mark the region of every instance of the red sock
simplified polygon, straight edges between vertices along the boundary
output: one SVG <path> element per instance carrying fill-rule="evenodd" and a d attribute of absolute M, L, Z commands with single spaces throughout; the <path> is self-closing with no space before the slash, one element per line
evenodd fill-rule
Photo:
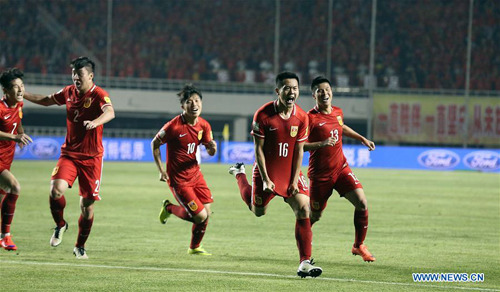
<path fill-rule="evenodd" d="M 192 236 L 190 246 L 191 250 L 192 249 L 199 247 L 202 240 L 205 234 L 205 231 L 208 224 L 208 217 L 204 222 L 197 224 L 193 224 L 192 229 Z"/>
<path fill-rule="evenodd" d="M 355 210 L 354 215 L 355 237 L 354 247 L 359 247 L 364 241 L 366 236 L 368 225 L 368 210 Z"/>
<path fill-rule="evenodd" d="M 14 215 L 15 210 L 16 202 L 19 196 L 18 194 L 7 193 L 5 197 L 2 202 L 1 209 L 1 233 L 10 233 L 10 228 Z"/>
<path fill-rule="evenodd" d="M 248 183 L 247 178 L 245 174 L 240 173 L 236 175 L 236 177 L 242 200 L 246 203 L 246 205 L 250 208 L 251 201 L 252 189 L 251 185 Z"/>
<path fill-rule="evenodd" d="M 63 216 L 65 205 L 66 207 L 66 201 L 64 196 L 61 196 L 58 200 L 55 199 L 51 197 L 49 197 L 50 208 L 54 221 L 58 227 L 62 227 L 66 224 Z"/>
<path fill-rule="evenodd" d="M 296 219 L 295 235 L 300 257 L 300 263 L 304 260 L 308 260 L 311 258 L 312 248 L 312 232 L 311 228 L 310 219 L 309 218 L 305 219 Z"/>
<path fill-rule="evenodd" d="M 173 214 L 178 217 L 184 220 L 191 222 L 193 222 L 193 220 L 187 211 L 183 207 L 172 204 L 168 204 L 166 210 L 167 208 L 167 212 Z"/>
<path fill-rule="evenodd" d="M 85 219 L 81 214 L 78 223 L 79 229 L 78 234 L 77 241 L 75 245 L 77 247 L 84 247 L 85 243 L 86 242 L 91 231 L 91 228 L 93 223 L 94 217 L 90 219 Z"/>

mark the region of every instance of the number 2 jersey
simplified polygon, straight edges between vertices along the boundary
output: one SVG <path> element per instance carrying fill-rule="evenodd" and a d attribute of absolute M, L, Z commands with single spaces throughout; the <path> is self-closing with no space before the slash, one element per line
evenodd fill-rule
<path fill-rule="evenodd" d="M 23 102 L 18 102 L 14 108 L 9 107 L 4 96 L 0 101 L 0 131 L 16 135 L 18 134 L 18 127 L 20 126 L 23 113 L 22 112 Z M 0 140 L 0 168 L 10 169 L 10 165 L 11 165 L 14 157 L 15 151 L 16 142 L 11 140 Z"/>
<path fill-rule="evenodd" d="M 305 142 L 308 136 L 308 126 L 309 120 L 307 114 L 297 105 L 294 106 L 291 116 L 286 120 L 278 114 L 278 101 L 276 100 L 267 103 L 257 110 L 254 116 L 251 134 L 257 139 L 265 139 L 263 148 L 268 176 L 275 185 L 275 193 L 283 197 L 288 197 L 287 191 L 292 179 L 292 171 L 294 151 L 297 143 Z M 260 178 L 259 168 L 255 166 L 253 175 Z"/>
<path fill-rule="evenodd" d="M 88 120 L 91 121 L 99 117 L 103 112 L 103 108 L 107 106 L 112 106 L 111 101 L 107 92 L 94 84 L 89 91 L 80 97 L 75 86 L 71 85 L 67 86 L 58 92 L 52 95 L 53 100 L 59 105 L 66 105 L 67 115 L 66 124 L 67 122 L 67 131 L 65 141 L 61 148 L 61 155 L 65 155 L 77 159 L 84 159 L 94 157 L 101 157 L 103 154 L 102 138 L 103 134 L 103 124 L 91 130 L 87 130 L 83 122 Z"/>
<path fill-rule="evenodd" d="M 341 109 L 332 105 L 332 112 L 329 114 L 324 114 L 320 112 L 316 106 L 308 112 L 310 124 L 309 123 L 310 132 L 308 140 L 309 143 L 323 141 L 331 137 L 337 140 L 336 144 L 333 146 L 329 146 L 310 151 L 308 175 L 309 179 L 330 177 L 347 166 L 347 161 L 343 153 L 342 147 L 343 119 L 343 113 Z"/>
<path fill-rule="evenodd" d="M 196 158 L 196 152 L 199 144 L 205 144 L 213 140 L 211 126 L 206 120 L 200 117 L 195 125 L 189 125 L 182 114 L 177 116 L 165 124 L 157 134 L 156 138 L 160 140 L 163 144 L 167 143 L 167 153 L 166 162 L 167 172 L 169 179 L 169 184 L 171 187 L 184 186 L 189 186 L 194 185 L 202 174 Z"/>

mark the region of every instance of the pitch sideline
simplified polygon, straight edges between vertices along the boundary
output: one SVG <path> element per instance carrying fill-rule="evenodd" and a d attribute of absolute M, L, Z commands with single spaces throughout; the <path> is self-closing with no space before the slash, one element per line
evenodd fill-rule
<path fill-rule="evenodd" d="M 44 262 L 22 261 L 0 260 L 0 263 L 39 266 L 63 266 L 85 268 L 96 268 L 113 269 L 134 270 L 159 271 L 189 272 L 188 273 L 196 272 L 198 273 L 217 274 L 235 275 L 244 276 L 255 276 L 294 279 L 298 279 L 297 276 L 265 273 L 243 272 L 224 271 L 174 268 L 141 267 L 120 266 L 85 264 L 64 263 Z M 451 289 L 473 291 L 500 291 L 500 289 L 488 288 L 461 287 L 455 286 L 441 286 L 428 284 L 393 282 L 373 281 L 367 280 L 347 279 L 324 277 L 319 277 L 314 280 L 342 282 L 350 282 L 372 284 L 401 286 L 444 289 Z"/>

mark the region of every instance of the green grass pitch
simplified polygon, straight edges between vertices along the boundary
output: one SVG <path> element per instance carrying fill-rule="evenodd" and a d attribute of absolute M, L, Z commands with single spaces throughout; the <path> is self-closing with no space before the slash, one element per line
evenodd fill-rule
<path fill-rule="evenodd" d="M 347 200 L 332 195 L 323 217 L 313 228 L 313 257 L 324 270 L 323 275 L 315 279 L 300 279 L 296 274 L 298 255 L 294 235 L 295 220 L 291 210 L 281 199 L 275 198 L 270 204 L 267 215 L 259 218 L 250 213 L 241 200 L 234 178 L 227 174 L 228 165 L 203 165 L 202 170 L 216 200 L 203 245 L 214 256 L 202 257 L 187 254 L 191 224 L 172 216 L 165 226 L 159 223 L 157 217 L 163 198 L 174 199 L 166 185 L 159 181 L 154 163 L 119 163 L 105 162 L 101 191 L 102 201 L 96 203 L 94 225 L 86 247 L 90 260 L 78 261 L 72 255 L 79 213 L 77 185 L 66 193 L 67 204 L 65 216 L 70 226 L 58 248 L 48 246 L 53 226 L 48 204 L 50 174 L 56 162 L 14 161 L 12 171 L 21 183 L 22 189 L 12 227 L 13 238 L 18 247 L 17 253 L 0 250 L 1 291 L 141 291 L 225 291 L 232 290 L 255 291 L 500 291 L 500 175 L 491 173 L 361 169 L 353 170 L 364 186 L 370 210 L 369 228 L 366 243 L 378 260 L 373 263 L 365 263 L 350 253 L 354 235 L 353 208 Z M 413 283 L 412 272 L 434 273 L 484 273 L 485 280 L 481 283 Z"/>

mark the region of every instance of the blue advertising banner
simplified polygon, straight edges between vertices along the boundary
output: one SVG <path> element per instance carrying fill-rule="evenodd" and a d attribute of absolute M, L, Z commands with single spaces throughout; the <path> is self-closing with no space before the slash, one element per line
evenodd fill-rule
<path fill-rule="evenodd" d="M 109 161 L 141 161 L 146 162 L 153 161 L 153 157 L 151 147 L 151 139 L 136 139 L 114 138 L 103 138 L 104 160 Z M 65 141 L 64 137 L 57 137 L 35 136 L 32 143 L 22 149 L 16 146 L 15 159 L 40 160 L 55 160 L 59 158 L 60 154 L 60 147 Z M 198 153 L 198 157 L 202 162 L 211 163 L 219 162 L 217 155 L 213 157 L 207 154 L 204 146 L 200 146 Z M 165 153 L 166 149 L 164 145 L 161 148 L 162 154 L 162 158 L 165 159 Z"/>
<path fill-rule="evenodd" d="M 366 147 L 359 145 L 346 145 L 342 148 L 350 166 L 361 168 L 381 168 L 435 170 L 470 170 L 494 172 L 500 172 L 500 149 L 472 149 L 450 148 L 416 147 L 379 146 L 373 151 L 368 151 Z M 149 139 L 103 138 L 104 158 L 107 161 L 133 161 L 152 162 L 153 158 Z M 203 145 L 199 149 L 198 156 L 202 163 L 215 163 L 219 162 L 230 164 L 241 162 L 252 165 L 254 161 L 254 147 L 252 142 L 221 142 L 218 146 L 219 153 L 213 157 L 208 155 Z M 39 137 L 33 137 L 33 143 L 22 149 L 16 147 L 15 159 L 42 160 L 57 160 L 60 154 L 60 148 L 64 141 L 64 137 Z M 303 165 L 307 166 L 309 154 L 307 151 L 304 155 Z M 162 146 L 162 156 L 165 160 L 165 146 Z"/>
<path fill-rule="evenodd" d="M 427 170 L 470 170 L 500 172 L 500 149 L 470 149 L 448 148 L 418 147 L 379 146 L 373 151 L 369 151 L 365 146 L 359 145 L 347 145 L 343 147 L 343 151 L 351 167 L 366 168 L 418 169 Z M 249 164 L 254 163 L 254 152 L 253 143 L 249 142 L 229 142 L 222 143 L 221 158 L 221 163 L 229 163 L 242 162 Z M 309 153 L 305 151 L 304 156 L 303 165 L 307 166 L 309 157 Z"/>

